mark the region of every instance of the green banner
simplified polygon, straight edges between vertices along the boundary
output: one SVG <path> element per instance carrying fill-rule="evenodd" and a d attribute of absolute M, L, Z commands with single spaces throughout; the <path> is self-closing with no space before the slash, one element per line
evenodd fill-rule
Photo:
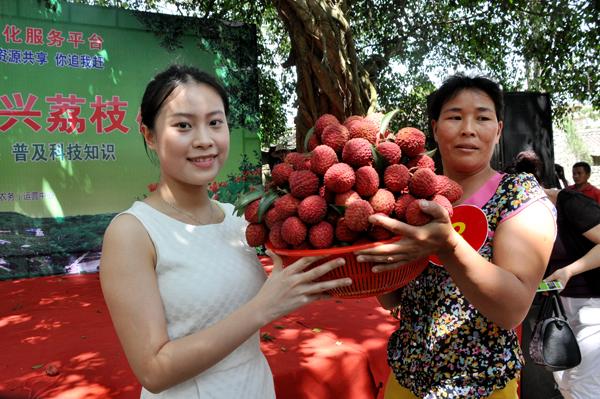
<path fill-rule="evenodd" d="M 129 207 L 134 200 L 143 198 L 158 179 L 158 169 L 145 152 L 138 124 L 141 97 L 148 80 L 172 63 L 191 64 L 220 77 L 231 96 L 231 146 L 229 163 L 211 187 L 221 201 L 230 201 L 249 184 L 259 181 L 259 142 L 255 133 L 258 113 L 256 62 L 256 35 L 254 26 L 225 24 L 204 20 L 63 3 L 52 11 L 36 0 L 3 0 L 0 4 L 0 201 L 0 278 L 27 277 L 37 275 L 89 271 L 72 265 L 80 265 L 97 256 L 105 227 L 114 214 Z"/>

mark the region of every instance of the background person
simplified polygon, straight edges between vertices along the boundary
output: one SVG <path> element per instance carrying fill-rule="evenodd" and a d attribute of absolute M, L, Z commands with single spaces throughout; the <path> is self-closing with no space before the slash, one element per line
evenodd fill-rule
<path fill-rule="evenodd" d="M 359 261 L 376 261 L 375 272 L 400 267 L 407 262 L 437 253 L 443 264 L 441 268 L 432 264 L 416 279 L 396 292 L 380 297 L 381 304 L 388 308 L 400 305 L 400 327 L 389 339 L 388 360 L 393 372 L 386 388 L 385 398 L 445 397 L 450 398 L 517 398 L 517 379 L 524 359 L 514 329 L 525 318 L 546 266 L 555 236 L 554 208 L 533 176 L 526 174 L 502 174 L 491 168 L 490 161 L 502 130 L 502 91 L 496 83 L 483 77 L 472 78 L 459 75 L 448 78 L 430 97 L 429 112 L 433 133 L 442 161 L 444 174 L 461 184 L 464 194 L 456 204 L 471 204 L 480 207 L 487 217 L 489 228 L 487 241 L 478 253 L 454 230 L 446 211 L 431 201 L 421 201 L 421 209 L 434 217 L 431 222 L 423 226 L 412 226 L 390 218 L 371 215 L 371 222 L 385 227 L 403 237 L 398 242 L 359 252 Z"/>
<path fill-rule="evenodd" d="M 572 168 L 572 175 L 574 182 L 574 184 L 567 187 L 568 189 L 580 192 L 589 197 L 593 199 L 598 203 L 600 203 L 600 189 L 599 189 L 588 182 L 591 175 L 591 168 L 589 164 L 582 161 L 574 164 Z"/>
<path fill-rule="evenodd" d="M 569 324 L 576 336 L 582 356 L 581 363 L 573 368 L 552 373 L 562 395 L 566 399 L 592 399 L 597 397 L 600 390 L 600 205 L 592 199 L 579 192 L 571 190 L 561 190 L 552 188 L 545 190 L 549 198 L 556 205 L 558 233 L 548 266 L 546 281 L 559 280 L 565 288 L 560 292 L 561 298 Z M 542 182 L 541 163 L 538 156 L 532 151 L 519 153 L 515 160 L 514 170 L 534 174 L 538 180 Z"/>
<path fill-rule="evenodd" d="M 253 248 L 247 245 L 245 238 L 245 219 L 233 216 L 233 205 L 210 200 L 207 187 L 215 178 L 227 159 L 229 150 L 228 97 L 222 86 L 209 75 L 192 67 L 173 66 L 155 77 L 146 87 L 141 106 L 142 130 L 146 146 L 156 153 L 160 166 L 160 181 L 156 190 L 143 201 L 136 201 L 132 207 L 114 218 L 105 233 L 100 270 L 101 285 L 116 331 L 132 369 L 142 386 L 141 398 L 243 398 L 262 399 L 275 397 L 271 372 L 259 346 L 258 328 L 303 305 L 323 297 L 326 289 L 352 284 L 350 278 L 314 284 L 313 280 L 341 264 L 338 258 L 307 272 L 303 270 L 318 258 L 304 258 L 283 269 L 280 258 L 273 255 L 274 267 L 268 280 Z"/>

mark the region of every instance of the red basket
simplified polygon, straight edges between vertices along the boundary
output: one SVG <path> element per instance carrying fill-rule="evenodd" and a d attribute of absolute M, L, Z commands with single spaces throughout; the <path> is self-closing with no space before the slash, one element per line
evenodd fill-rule
<path fill-rule="evenodd" d="M 364 244 L 315 250 L 279 249 L 273 248 L 268 242 L 265 246 L 282 258 L 284 267 L 302 257 L 311 256 L 325 256 L 327 257 L 312 264 L 308 269 L 315 267 L 329 260 L 341 257 L 345 259 L 345 264 L 325 274 L 317 281 L 326 281 L 341 278 L 350 277 L 353 282 L 350 286 L 342 287 L 330 290 L 329 293 L 333 296 L 344 298 L 361 298 L 381 295 L 395 290 L 404 286 L 421 274 L 428 264 L 427 258 L 411 262 L 401 266 L 394 270 L 376 273 L 371 272 L 374 262 L 357 262 L 354 252 L 380 245 L 397 241 L 398 237 L 384 241 L 367 243 Z"/>

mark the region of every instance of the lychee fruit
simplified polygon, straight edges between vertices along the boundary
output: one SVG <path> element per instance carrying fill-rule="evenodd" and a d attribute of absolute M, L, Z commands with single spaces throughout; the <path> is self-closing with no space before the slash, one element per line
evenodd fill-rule
<path fill-rule="evenodd" d="M 282 222 L 279 222 L 270 227 L 269 234 L 269 241 L 272 246 L 277 249 L 283 249 L 288 247 L 288 243 L 282 239 L 281 232 Z"/>
<path fill-rule="evenodd" d="M 352 123 L 353 123 L 356 121 L 361 121 L 365 118 L 363 116 L 357 115 L 351 115 L 344 120 L 343 125 L 349 129 Z"/>
<path fill-rule="evenodd" d="M 357 232 L 365 231 L 369 228 L 370 224 L 368 217 L 374 213 L 373 209 L 369 202 L 363 199 L 354 201 L 347 206 L 344 215 L 345 220 L 348 227 L 350 229 Z"/>
<path fill-rule="evenodd" d="M 267 239 L 269 233 L 265 225 L 261 223 L 250 223 L 246 228 L 245 234 L 248 245 L 254 247 L 264 245 Z"/>
<path fill-rule="evenodd" d="M 330 125 L 334 124 L 339 125 L 340 123 L 336 116 L 329 114 L 324 114 L 317 118 L 315 123 L 314 130 L 314 135 L 319 138 L 321 138 L 322 133 L 325 128 Z"/>
<path fill-rule="evenodd" d="M 392 237 L 393 233 L 387 229 L 381 226 L 377 225 L 372 225 L 368 232 L 369 237 L 376 241 L 381 241 L 386 240 Z"/>
<path fill-rule="evenodd" d="M 281 215 L 282 215 L 282 219 L 296 214 L 301 200 L 288 193 L 279 198 L 274 202 L 273 206 L 278 209 Z"/>
<path fill-rule="evenodd" d="M 275 185 L 280 187 L 288 183 L 289 176 L 294 170 L 293 165 L 283 162 L 284 163 L 279 163 L 274 166 L 271 172 L 271 180 Z"/>
<path fill-rule="evenodd" d="M 334 201 L 335 205 L 342 206 L 347 206 L 352 202 L 358 199 L 362 199 L 360 195 L 355 191 L 354 190 L 350 190 L 343 193 L 340 193 L 335 196 L 335 200 Z"/>
<path fill-rule="evenodd" d="M 281 226 L 281 238 L 289 244 L 294 245 L 298 245 L 303 242 L 306 238 L 308 229 L 306 225 L 296 216 L 291 216 L 284 220 Z"/>
<path fill-rule="evenodd" d="M 379 153 L 386 163 L 387 165 L 398 164 L 401 158 L 401 150 L 399 146 L 395 143 L 390 141 L 384 141 L 379 143 L 376 148 L 378 153 Z"/>
<path fill-rule="evenodd" d="M 378 127 L 381 126 L 382 121 L 385 115 L 381 112 L 375 112 L 367 115 L 364 119 L 369 121 L 377 125 Z"/>
<path fill-rule="evenodd" d="M 266 211 L 266 212 L 264 216 L 264 222 L 269 229 L 272 229 L 274 225 L 278 223 L 283 221 L 288 215 L 281 210 L 273 206 Z"/>
<path fill-rule="evenodd" d="M 354 167 L 358 167 L 367 165 L 371 164 L 373 157 L 371 143 L 367 140 L 363 138 L 355 138 L 349 140 L 344 146 L 342 152 L 342 161 Z"/>
<path fill-rule="evenodd" d="M 463 191 L 462 186 L 453 180 L 448 177 L 444 175 L 436 175 L 436 193 L 444 196 L 452 203 L 456 202 L 462 197 Z"/>
<path fill-rule="evenodd" d="M 435 172 L 435 163 L 433 159 L 429 156 L 425 154 L 420 154 L 407 161 L 406 165 L 408 169 L 417 168 L 428 168 Z"/>
<path fill-rule="evenodd" d="M 418 129 L 411 127 L 404 127 L 397 132 L 395 140 L 400 147 L 403 154 L 409 157 L 413 157 L 425 151 L 425 147 L 426 137 L 424 133 Z"/>
<path fill-rule="evenodd" d="M 317 135 L 313 134 L 309 139 L 307 145 L 307 151 L 311 151 L 318 146 L 321 145 L 321 141 L 319 137 Z"/>
<path fill-rule="evenodd" d="M 246 207 L 244 211 L 244 216 L 246 220 L 250 223 L 259 223 L 258 216 L 258 208 L 260 203 L 260 199 L 256 199 L 258 200 L 253 201 L 249 204 Z"/>
<path fill-rule="evenodd" d="M 414 172 L 409 181 L 408 185 L 410 193 L 414 196 L 418 198 L 428 198 L 434 195 L 436 191 L 436 182 L 437 180 L 436 175 L 431 169 L 425 168 L 423 169 L 418 169 Z"/>
<path fill-rule="evenodd" d="M 362 197 L 369 197 L 373 195 L 377 192 L 379 185 L 379 176 L 376 170 L 371 166 L 363 166 L 355 171 L 356 181 L 354 186 L 354 190 Z"/>
<path fill-rule="evenodd" d="M 327 202 L 321 196 L 317 195 L 312 195 L 303 199 L 300 203 L 298 207 L 298 217 L 304 222 L 310 224 L 315 224 L 323 220 L 327 213 Z"/>
<path fill-rule="evenodd" d="M 361 121 L 358 120 L 351 123 L 348 129 L 350 133 L 350 139 L 361 138 L 365 139 L 371 143 L 371 144 L 375 144 L 377 142 L 379 131 L 379 125 L 370 120 L 365 118 Z"/>
<path fill-rule="evenodd" d="M 295 170 L 305 170 L 310 169 L 310 161 L 305 154 L 296 152 L 290 152 L 284 157 L 284 162 L 292 165 Z"/>
<path fill-rule="evenodd" d="M 421 209 L 419 204 L 419 200 L 415 200 L 410 203 L 407 207 L 405 217 L 407 223 L 416 226 L 420 226 L 428 223 L 433 218 L 428 214 L 424 213 Z"/>
<path fill-rule="evenodd" d="M 336 153 L 330 146 L 326 145 L 320 145 L 311 151 L 311 171 L 319 175 L 324 175 L 327 170 L 334 164 L 338 162 L 338 158 Z"/>
<path fill-rule="evenodd" d="M 318 176 L 309 170 L 298 170 L 291 173 L 289 178 L 289 182 L 290 190 L 291 194 L 297 198 L 302 199 L 310 195 L 318 193 L 319 187 L 319 180 Z"/>
<path fill-rule="evenodd" d="M 349 243 L 354 241 L 358 238 L 359 234 L 358 232 L 351 230 L 348 226 L 344 217 L 342 217 L 337 221 L 335 231 L 335 238 L 341 242 Z"/>
<path fill-rule="evenodd" d="M 329 223 L 325 221 L 322 221 L 317 224 L 311 227 L 310 227 L 308 235 L 309 235 L 309 241 L 312 245 L 314 247 L 319 249 L 323 248 L 327 248 L 331 246 L 333 242 L 334 236 L 334 230 L 333 226 Z"/>
<path fill-rule="evenodd" d="M 369 203 L 370 203 L 375 213 L 381 213 L 386 215 L 390 215 L 393 210 L 396 201 L 393 193 L 385 189 L 378 189 L 376 193 L 369 199 Z"/>
<path fill-rule="evenodd" d="M 408 170 L 405 165 L 401 164 L 394 164 L 387 167 L 384 172 L 384 186 L 389 190 L 395 193 L 399 193 L 406 189 L 407 186 L 410 179 L 410 174 Z"/>
<path fill-rule="evenodd" d="M 345 126 L 337 124 L 338 125 L 330 125 L 325 128 L 321 136 L 321 143 L 330 147 L 337 153 L 341 153 L 345 144 L 349 139 L 349 131 Z"/>
<path fill-rule="evenodd" d="M 324 179 L 324 185 L 330 190 L 335 193 L 342 193 L 350 190 L 354 185 L 356 180 L 354 169 L 349 165 L 345 163 L 338 163 L 333 165 L 325 172 Z"/>
<path fill-rule="evenodd" d="M 406 210 L 409 204 L 415 201 L 415 197 L 407 193 L 398 197 L 394 205 L 394 213 L 397 219 L 404 221 L 406 220 L 405 215 L 406 217 Z"/>

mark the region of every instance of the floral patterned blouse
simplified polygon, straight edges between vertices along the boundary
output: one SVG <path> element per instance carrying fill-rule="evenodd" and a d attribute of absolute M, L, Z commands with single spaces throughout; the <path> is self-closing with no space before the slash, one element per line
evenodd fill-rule
<path fill-rule="evenodd" d="M 501 389 L 511 380 L 517 377 L 524 361 L 515 331 L 502 329 L 484 316 L 465 298 L 444 268 L 431 264 L 422 274 L 402 289 L 400 304 L 400 328 L 392 334 L 388 346 L 388 361 L 400 385 L 422 398 L 480 398 L 489 396 L 494 390 Z M 488 218 L 488 237 L 479 253 L 488 260 L 492 258 L 493 244 L 493 234 L 499 224 L 537 200 L 543 200 L 553 211 L 554 208 L 533 176 L 529 174 L 498 174 L 473 197 L 479 196 L 479 206 Z"/>

